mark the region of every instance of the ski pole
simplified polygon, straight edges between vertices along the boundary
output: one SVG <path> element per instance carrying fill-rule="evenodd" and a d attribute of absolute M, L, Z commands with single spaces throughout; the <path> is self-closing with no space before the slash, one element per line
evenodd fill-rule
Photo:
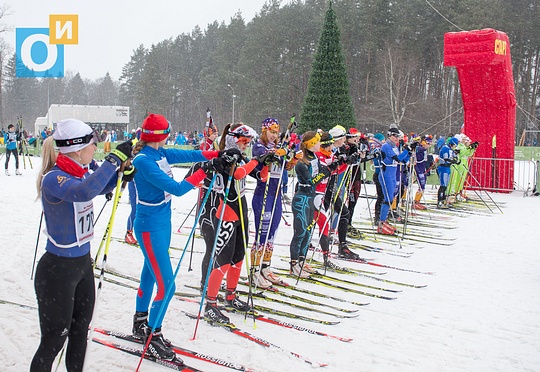
<path fill-rule="evenodd" d="M 120 198 L 125 187 L 126 183 L 122 181 L 126 163 L 122 163 L 118 173 L 118 178 L 114 198 L 113 206 L 110 219 L 106 231 L 107 233 L 105 247 L 101 264 L 101 269 L 95 297 L 93 315 L 89 325 L 89 333 L 88 340 L 92 340 L 94 331 L 92 326 L 96 315 L 99 303 L 99 298 L 103 284 L 107 260 L 112 232 L 112 228 Z M 87 345 L 86 356 L 89 355 L 89 351 L 91 342 Z M 88 358 L 85 357 L 83 368 L 87 365 Z M 96 261 L 97 261 L 98 256 L 96 256 Z M 95 269 L 96 262 L 94 264 Z"/>
<path fill-rule="evenodd" d="M 33 278 L 35 266 L 37 256 L 37 252 L 38 248 L 40 235 L 42 223 L 43 221 L 44 213 L 42 210 L 41 214 L 36 241 L 34 257 L 32 266 L 31 277 L 30 279 L 33 280 Z"/>
<path fill-rule="evenodd" d="M 246 231 L 245 223 L 243 215 L 243 206 L 242 199 L 240 193 L 240 183 L 238 179 L 235 183 L 236 189 L 237 190 L 240 219 L 242 235 L 242 239 L 244 248 L 246 269 L 249 274 L 250 270 L 250 266 L 254 266 L 250 265 L 248 256 L 247 255 L 247 237 L 249 236 L 249 232 Z M 248 299 L 247 304 L 251 303 L 252 309 L 254 305 L 253 296 L 253 276 L 251 272 L 251 275 L 248 275 Z M 245 318 L 246 320 L 249 312 L 245 312 Z M 255 316 L 253 316 L 253 323 L 255 328 Z"/>
<path fill-rule="evenodd" d="M 213 264 L 216 248 L 218 243 L 219 237 L 227 202 L 233 176 L 236 166 L 237 159 L 235 158 L 232 164 L 231 163 L 229 174 L 225 188 L 223 200 L 223 204 L 218 222 L 215 233 L 215 237 L 205 280 L 205 282 L 201 296 L 201 301 L 199 307 L 194 333 L 191 340 L 195 340 L 203 305 L 205 298 L 208 285 L 209 279 Z"/>
<path fill-rule="evenodd" d="M 179 272 L 180 267 L 188 247 L 191 239 L 193 239 L 197 224 L 199 220 L 202 213 L 202 208 L 199 209 L 196 219 L 189 236 L 180 258 L 178 262 L 170 284 L 165 292 L 166 293 L 164 298 L 169 298 L 173 289 L 176 278 Z M 155 328 L 156 327 L 152 328 L 149 336 L 144 347 L 144 349 L 136 369 L 136 371 L 139 371 L 141 365 L 152 338 Z M 217 173 L 215 173 L 210 183 L 202 204 L 203 205 L 205 204 L 212 190 L 213 185 L 217 176 Z M 165 306 L 161 306 L 160 311 L 158 312 L 156 324 L 160 324 L 164 317 Z"/>
<path fill-rule="evenodd" d="M 110 199 L 108 198 L 106 198 L 106 200 L 101 209 L 97 217 L 93 222 L 93 226 L 97 226 L 96 225 L 105 207 Z"/>

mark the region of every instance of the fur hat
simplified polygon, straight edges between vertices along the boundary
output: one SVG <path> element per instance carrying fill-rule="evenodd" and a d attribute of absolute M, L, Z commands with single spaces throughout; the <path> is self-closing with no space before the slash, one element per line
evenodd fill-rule
<path fill-rule="evenodd" d="M 141 134 L 140 139 L 146 142 L 160 142 L 168 137 L 170 132 L 170 127 L 169 123 L 165 117 L 161 115 L 151 113 L 143 122 Z"/>
<path fill-rule="evenodd" d="M 99 138 L 92 128 L 82 121 L 77 119 L 65 119 L 57 122 L 53 137 L 59 152 L 64 154 L 81 150 L 89 145 L 93 143 L 99 142 Z"/>

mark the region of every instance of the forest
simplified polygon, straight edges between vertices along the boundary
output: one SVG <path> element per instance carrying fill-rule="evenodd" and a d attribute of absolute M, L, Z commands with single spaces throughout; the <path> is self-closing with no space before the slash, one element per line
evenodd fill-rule
<path fill-rule="evenodd" d="M 130 125 L 133 129 L 140 125 L 147 112 L 161 113 L 169 119 L 174 130 L 203 130 L 206 118 L 206 109 L 210 107 L 215 122 L 220 129 L 233 118 L 258 128 L 264 117 L 273 116 L 286 123 L 294 112 L 300 114 L 306 94 L 312 65 L 329 0 L 295 0 L 283 6 L 279 0 L 268 0 L 253 19 L 248 22 L 238 12 L 226 22 L 198 26 L 190 32 L 150 45 L 141 45 L 126 58 L 120 79 L 114 82 L 108 73 L 98 80 L 87 79 L 73 71 L 60 79 L 15 78 L 15 56 L 0 54 L 1 69 L 0 121 L 4 127 L 21 115 L 29 126 L 37 117 L 46 115 L 48 104 L 126 105 L 130 107 Z M 443 37 L 446 32 L 493 28 L 506 33 L 510 40 L 517 105 L 516 138 L 527 128 L 539 128 L 540 3 L 536 0 L 334 0 L 332 5 L 337 17 L 350 92 L 357 128 L 363 132 L 385 131 L 394 122 L 405 132 L 413 131 L 423 134 L 438 134 L 457 133 L 463 122 L 463 112 L 458 79 L 455 68 L 443 66 Z M 328 123 L 328 128 L 340 123 Z"/>

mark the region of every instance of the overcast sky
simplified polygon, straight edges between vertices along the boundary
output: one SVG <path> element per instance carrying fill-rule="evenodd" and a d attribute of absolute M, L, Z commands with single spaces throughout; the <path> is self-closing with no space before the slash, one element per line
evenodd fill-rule
<path fill-rule="evenodd" d="M 163 40 L 184 33 L 190 33 L 197 24 L 204 30 L 208 24 L 214 21 L 229 23 L 232 16 L 240 10 L 247 24 L 260 10 L 267 0 L 107 0 L 7 0 L 0 3 L 10 5 L 10 14 L 0 21 L 3 25 L 10 26 L 13 30 L 3 34 L 4 39 L 15 51 L 15 28 L 48 28 L 49 14 L 79 14 L 79 45 L 65 45 L 65 71 L 80 71 L 82 78 L 98 79 L 109 72 L 114 81 L 120 77 L 122 67 L 129 62 L 133 50 L 142 44 L 146 47 Z M 282 0 L 282 5 L 290 1 Z"/>

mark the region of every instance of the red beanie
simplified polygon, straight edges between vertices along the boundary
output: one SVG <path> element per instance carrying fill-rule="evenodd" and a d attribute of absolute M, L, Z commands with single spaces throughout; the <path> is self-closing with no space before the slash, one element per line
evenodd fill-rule
<path fill-rule="evenodd" d="M 169 136 L 170 130 L 169 122 L 167 120 L 164 116 L 157 114 L 151 114 L 144 120 L 140 137 L 141 141 L 150 142 L 159 142 L 165 139 Z"/>

